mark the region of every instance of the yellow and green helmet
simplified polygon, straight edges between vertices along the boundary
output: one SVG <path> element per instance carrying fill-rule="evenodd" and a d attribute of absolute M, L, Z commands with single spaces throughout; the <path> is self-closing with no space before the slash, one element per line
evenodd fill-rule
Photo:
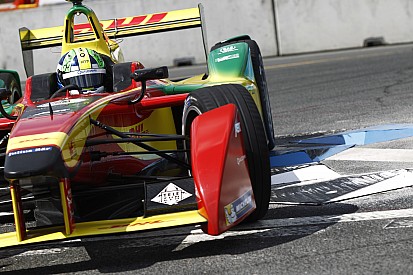
<path fill-rule="evenodd" d="M 82 89 L 90 89 L 97 88 L 103 85 L 106 73 L 105 64 L 102 58 L 96 51 L 86 48 L 75 48 L 64 54 L 60 59 L 57 68 L 58 81 L 60 86 L 65 86 L 73 83 Z"/>

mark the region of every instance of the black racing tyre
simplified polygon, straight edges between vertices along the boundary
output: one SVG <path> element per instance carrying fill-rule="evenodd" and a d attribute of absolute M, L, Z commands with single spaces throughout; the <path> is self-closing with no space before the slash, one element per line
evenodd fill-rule
<path fill-rule="evenodd" d="M 12 74 L 8 73 L 0 73 L 0 79 L 2 79 L 5 83 L 5 87 L 12 92 L 10 97 L 8 99 L 9 103 L 13 104 L 14 103 L 20 98 L 21 98 L 22 94 L 20 86 L 16 79 Z"/>
<path fill-rule="evenodd" d="M 275 141 L 273 121 L 271 108 L 266 77 L 262 57 L 257 43 L 253 40 L 244 41 L 249 45 L 253 67 L 256 83 L 260 92 L 260 97 L 262 108 L 263 113 L 267 115 L 263 115 L 265 129 L 267 137 L 269 150 L 272 150 L 275 145 Z"/>
<path fill-rule="evenodd" d="M 273 121 L 268 89 L 264 67 L 262 58 L 260 50 L 258 45 L 255 41 L 250 39 L 249 36 L 243 36 L 236 40 L 231 40 L 227 42 L 222 42 L 218 43 L 211 48 L 211 50 L 227 45 L 236 43 L 241 42 L 247 43 L 250 49 L 251 57 L 255 80 L 259 90 L 260 98 L 263 114 L 263 119 L 269 150 L 273 149 L 275 145 L 275 141 Z"/>
<path fill-rule="evenodd" d="M 242 85 L 228 84 L 202 88 L 190 93 L 186 100 L 182 118 L 183 134 L 189 134 L 192 121 L 199 115 L 208 111 L 227 104 L 232 103 L 236 105 L 240 116 L 242 130 L 249 172 L 257 208 L 251 215 L 247 217 L 246 221 L 250 222 L 258 220 L 264 216 L 268 210 L 270 197 L 271 186 L 269 154 L 265 133 L 259 112 L 253 99 L 247 90 Z"/>

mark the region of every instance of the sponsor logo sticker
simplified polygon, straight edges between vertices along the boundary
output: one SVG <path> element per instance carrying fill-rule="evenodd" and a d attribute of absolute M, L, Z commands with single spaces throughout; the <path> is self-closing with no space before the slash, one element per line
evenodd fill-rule
<path fill-rule="evenodd" d="M 172 183 L 169 183 L 160 193 L 150 200 L 154 202 L 167 205 L 175 205 L 179 203 L 179 202 L 188 198 L 192 196 L 192 194 L 188 192 L 176 185 Z"/>
<path fill-rule="evenodd" d="M 165 221 L 159 220 L 154 220 L 156 221 L 138 222 L 137 222 L 129 224 L 121 224 L 97 228 L 100 230 L 112 229 L 130 227 L 135 227 L 146 226 L 150 225 L 163 223 L 168 222 L 172 222 L 175 220 L 163 220 Z"/>
<path fill-rule="evenodd" d="M 41 147 L 37 148 L 33 148 L 21 150 L 10 152 L 8 153 L 8 157 L 16 155 L 20 155 L 24 154 L 33 153 L 49 151 L 53 150 L 52 149 L 52 147 Z"/>
<path fill-rule="evenodd" d="M 76 99 L 64 99 L 52 102 L 50 102 L 50 104 L 52 107 L 55 106 L 66 105 L 79 103 L 89 100 L 87 99 L 83 99 L 80 98 Z M 42 108 L 47 108 L 49 107 L 49 103 L 47 103 L 38 105 L 36 106 Z"/>
<path fill-rule="evenodd" d="M 237 157 L 237 165 L 239 165 L 246 160 L 246 155 L 244 155 L 240 157 Z"/>
<path fill-rule="evenodd" d="M 71 158 L 75 158 L 77 155 L 75 143 L 74 144 L 73 139 L 69 144 L 69 151 Z"/>
<path fill-rule="evenodd" d="M 238 137 L 238 134 L 241 133 L 241 126 L 240 122 L 236 122 L 238 123 L 235 123 L 235 137 Z"/>
<path fill-rule="evenodd" d="M 228 52 L 238 51 L 238 49 L 235 45 L 231 45 L 229 46 L 223 47 L 219 49 L 219 51 L 221 54 L 230 53 Z"/>
<path fill-rule="evenodd" d="M 240 197 L 231 203 L 225 206 L 224 209 L 226 221 L 227 226 L 232 224 L 242 217 L 249 211 L 253 208 L 252 191 L 253 190 L 250 190 L 246 192 Z"/>
<path fill-rule="evenodd" d="M 220 57 L 215 59 L 215 62 L 219 63 L 220 62 L 227 61 L 233 59 L 237 59 L 241 56 L 238 53 L 236 54 L 231 54 L 226 56 Z"/>

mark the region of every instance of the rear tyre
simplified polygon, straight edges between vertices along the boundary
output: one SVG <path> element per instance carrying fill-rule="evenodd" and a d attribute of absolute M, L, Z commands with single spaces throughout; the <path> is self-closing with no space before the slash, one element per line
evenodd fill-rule
<path fill-rule="evenodd" d="M 5 83 L 5 87 L 12 92 L 10 97 L 8 99 L 9 103 L 12 104 L 16 102 L 20 97 L 21 99 L 22 94 L 20 86 L 16 79 L 12 74 L 8 73 L 0 73 L 0 79 L 2 79 Z"/>
<path fill-rule="evenodd" d="M 242 131 L 246 153 L 249 172 L 254 195 L 257 207 L 255 211 L 247 217 L 246 221 L 252 222 L 260 219 L 266 214 L 269 205 L 271 186 L 270 173 L 269 152 L 266 139 L 265 132 L 259 112 L 249 92 L 242 85 L 226 84 L 222 85 L 209 87 L 199 89 L 191 93 L 186 100 L 182 118 L 183 134 L 189 135 L 192 122 L 199 115 L 208 111 L 227 104 L 232 103 L 236 105 L 240 116 Z"/>

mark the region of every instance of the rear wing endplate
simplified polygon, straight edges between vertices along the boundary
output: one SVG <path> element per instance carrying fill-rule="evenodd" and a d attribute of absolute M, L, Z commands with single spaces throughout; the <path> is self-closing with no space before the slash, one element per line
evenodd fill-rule
<path fill-rule="evenodd" d="M 114 39 L 132 36 L 136 36 L 154 33 L 201 27 L 205 55 L 208 56 L 208 49 L 203 6 L 199 3 L 197 8 L 193 8 L 159 13 L 128 17 L 99 21 L 105 33 L 109 39 Z M 24 27 L 19 29 L 20 38 L 24 65 L 26 71 L 26 75 L 30 76 L 34 74 L 33 54 L 31 50 L 61 46 L 64 38 L 64 26 L 55 27 L 30 30 Z M 87 41 L 93 39 L 94 33 L 90 23 L 83 23 L 74 26 L 74 37 L 76 41 Z"/>

